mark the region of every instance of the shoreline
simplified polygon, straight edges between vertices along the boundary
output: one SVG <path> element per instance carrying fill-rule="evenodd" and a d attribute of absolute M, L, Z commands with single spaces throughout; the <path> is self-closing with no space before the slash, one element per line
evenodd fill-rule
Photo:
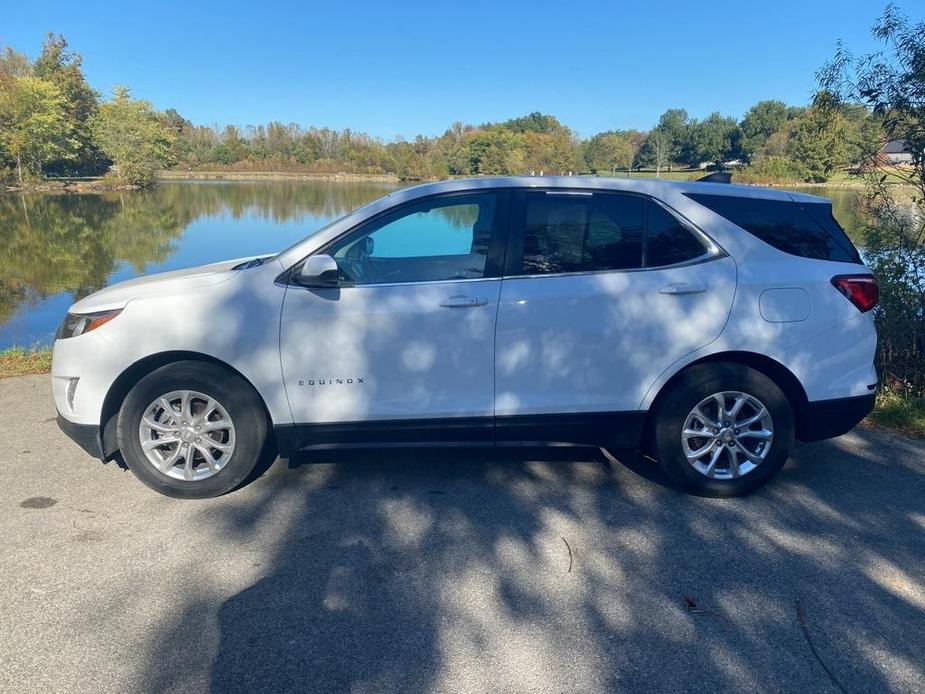
<path fill-rule="evenodd" d="M 402 181 L 396 174 L 369 174 L 338 172 L 334 173 L 263 171 L 189 171 L 166 170 L 157 172 L 156 181 L 185 181 L 206 180 L 229 181 L 271 181 L 294 180 L 354 182 L 390 182 L 397 183 Z"/>
<path fill-rule="evenodd" d="M 197 181 L 234 182 L 319 181 L 345 183 L 374 183 L 413 184 L 466 177 L 450 177 L 446 179 L 431 178 L 404 180 L 394 174 L 289 172 L 281 171 L 224 171 L 220 170 L 202 171 L 164 170 L 157 172 L 154 185 L 163 182 L 193 182 Z M 0 187 L 0 193 L 41 194 L 71 194 L 137 191 L 143 189 L 138 186 L 105 177 L 98 178 L 58 179 L 26 184 L 22 187 L 10 184 Z M 772 188 L 814 188 L 863 189 L 866 185 L 863 181 L 787 182 L 759 183 L 732 180 L 733 184 Z M 588 176 L 605 179 L 647 179 L 673 181 L 694 181 L 693 177 L 666 176 L 658 178 L 648 172 L 629 176 Z"/>
<path fill-rule="evenodd" d="M 80 179 L 59 179 L 49 180 L 33 183 L 28 183 L 22 186 L 16 185 L 4 185 L 0 192 L 30 194 L 74 194 L 131 191 L 142 190 L 139 186 L 116 180 L 104 178 L 84 178 Z"/>

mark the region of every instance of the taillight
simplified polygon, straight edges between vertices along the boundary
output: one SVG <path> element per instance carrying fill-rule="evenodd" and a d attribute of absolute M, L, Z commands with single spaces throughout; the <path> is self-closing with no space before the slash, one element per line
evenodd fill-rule
<path fill-rule="evenodd" d="M 875 276 L 868 274 L 861 275 L 840 275 L 832 278 L 831 283 L 837 289 L 862 312 L 866 312 L 874 308 L 879 300 L 879 289 Z"/>

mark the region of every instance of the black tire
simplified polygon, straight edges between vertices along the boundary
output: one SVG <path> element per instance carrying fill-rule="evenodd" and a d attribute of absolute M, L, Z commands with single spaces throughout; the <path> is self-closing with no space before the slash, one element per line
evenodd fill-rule
<path fill-rule="evenodd" d="M 779 472 L 789 458 L 793 444 L 795 427 L 793 410 L 787 397 L 775 383 L 762 373 L 743 365 L 732 363 L 710 363 L 694 366 L 683 372 L 660 398 L 653 413 L 654 417 L 651 430 L 651 447 L 661 468 L 671 480 L 685 490 L 698 495 L 716 497 L 731 497 L 747 494 L 761 487 Z M 686 418 L 699 403 L 714 394 L 728 391 L 737 391 L 753 396 L 763 403 L 770 414 L 773 425 L 773 437 L 765 459 L 749 472 L 736 479 L 713 479 L 698 471 L 688 461 L 681 445 L 681 434 Z"/>
<path fill-rule="evenodd" d="M 218 496 L 234 489 L 246 479 L 257 463 L 267 437 L 267 416 L 262 400 L 250 384 L 226 368 L 208 362 L 182 361 L 163 366 L 141 379 L 128 394 L 118 414 L 117 434 L 122 455 L 128 467 L 139 480 L 156 491 L 174 498 L 198 499 Z M 216 474 L 201 480 L 179 480 L 160 471 L 148 460 L 142 448 L 139 432 L 142 417 L 148 405 L 162 395 L 177 390 L 193 390 L 212 397 L 223 407 L 234 424 L 235 436 L 234 447 L 227 462 Z"/>

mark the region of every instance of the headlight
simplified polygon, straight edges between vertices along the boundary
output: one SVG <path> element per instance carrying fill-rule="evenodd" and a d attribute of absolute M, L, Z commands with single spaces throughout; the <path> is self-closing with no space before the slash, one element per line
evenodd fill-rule
<path fill-rule="evenodd" d="M 116 317 L 121 313 L 122 309 L 84 314 L 76 314 L 68 313 L 58 331 L 56 337 L 58 339 L 64 339 L 78 336 L 91 331 L 103 325 Z"/>

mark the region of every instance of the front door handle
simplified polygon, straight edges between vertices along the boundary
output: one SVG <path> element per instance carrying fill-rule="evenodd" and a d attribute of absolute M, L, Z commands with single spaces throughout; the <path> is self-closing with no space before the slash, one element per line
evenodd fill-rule
<path fill-rule="evenodd" d="M 680 295 L 700 293 L 705 292 L 707 288 L 705 285 L 697 283 L 693 283 L 675 282 L 659 289 L 659 293 L 673 295 Z"/>
<path fill-rule="evenodd" d="M 440 306 L 450 308 L 465 308 L 481 306 L 487 304 L 487 299 L 469 297 L 459 295 L 457 296 L 453 296 L 445 300 L 440 302 Z"/>

